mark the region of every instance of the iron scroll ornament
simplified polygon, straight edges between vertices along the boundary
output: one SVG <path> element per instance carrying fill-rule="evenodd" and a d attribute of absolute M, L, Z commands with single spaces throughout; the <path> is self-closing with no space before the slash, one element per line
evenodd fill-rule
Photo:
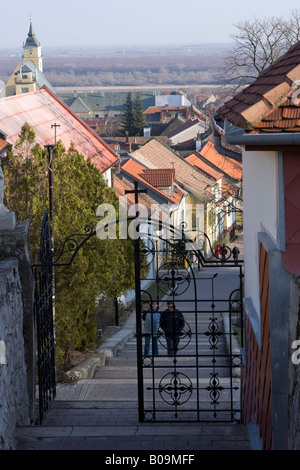
<path fill-rule="evenodd" d="M 179 229 L 165 222 L 160 222 L 160 233 L 156 235 L 152 235 L 152 237 L 164 240 L 163 235 L 168 233 L 170 237 L 168 243 L 184 258 L 186 258 L 186 250 L 179 249 L 174 240 L 181 240 L 193 259 L 203 266 L 208 262 L 200 248 L 204 242 L 199 243 L 200 236 L 208 245 L 209 249 L 209 256 L 219 261 L 227 261 L 231 255 L 231 251 L 230 247 L 226 246 L 227 252 L 227 256 L 223 259 L 215 254 L 209 238 L 205 232 L 197 231 L 197 236 L 193 238 L 192 235 L 194 232 L 186 232 L 183 227 Z M 57 257 L 55 258 L 53 253 L 46 250 L 42 253 L 43 258 L 40 262 L 33 265 L 33 267 L 40 265 L 41 261 L 46 264 L 50 264 L 54 267 L 63 266 L 71 266 L 80 249 L 92 238 L 99 233 L 97 229 L 95 229 L 90 225 L 86 225 L 81 233 L 75 233 L 67 237 L 64 241 Z M 137 220 L 139 225 L 153 226 L 153 222 L 150 218 L 142 218 L 138 217 L 129 217 L 109 222 L 102 228 L 107 230 L 110 226 Z M 155 252 L 154 246 L 150 247 L 144 247 L 140 257 L 148 264 L 151 262 L 149 255 L 153 257 Z M 153 242 L 149 233 L 143 232 L 139 232 L 139 238 L 147 238 Z M 45 211 L 44 217 L 49 212 Z M 63 259 L 69 255 L 65 261 Z M 144 262 L 141 267 L 145 267 Z"/>
<path fill-rule="evenodd" d="M 86 225 L 84 228 L 82 233 L 76 233 L 72 234 L 65 239 L 59 252 L 58 256 L 55 258 L 53 253 L 48 250 L 44 250 L 43 254 L 41 252 L 40 262 L 32 265 L 32 267 L 36 267 L 41 265 L 41 263 L 46 264 L 50 264 L 55 267 L 71 266 L 77 254 L 84 245 L 99 232 L 90 225 Z M 136 219 L 134 218 L 128 218 L 126 219 L 119 219 L 106 225 L 104 228 L 108 227 L 110 225 L 122 223 Z M 48 211 L 45 211 L 44 218 L 47 217 Z M 67 259 L 64 261 L 65 257 Z"/>
<path fill-rule="evenodd" d="M 187 375 L 177 371 L 172 371 L 165 375 L 160 381 L 158 389 L 160 395 L 164 402 L 177 408 L 185 403 L 190 400 L 193 392 L 193 387 L 192 382 Z"/>

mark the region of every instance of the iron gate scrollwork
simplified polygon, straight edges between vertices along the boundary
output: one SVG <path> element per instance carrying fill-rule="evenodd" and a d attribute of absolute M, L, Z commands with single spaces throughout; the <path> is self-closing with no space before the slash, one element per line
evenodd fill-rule
<path fill-rule="evenodd" d="M 141 279 L 136 285 L 139 290 L 136 300 L 140 299 L 140 305 L 136 304 L 137 316 L 137 330 L 141 336 L 137 338 L 138 360 L 139 416 L 141 422 L 152 422 L 179 421 L 228 422 L 239 421 L 241 413 L 241 385 L 240 381 L 241 355 L 240 351 L 233 348 L 235 334 L 232 329 L 234 318 L 242 328 L 243 319 L 242 292 L 243 262 L 230 261 L 231 251 L 227 246 L 226 258 L 215 255 L 211 248 L 209 239 L 205 234 L 201 235 L 208 247 L 207 259 L 197 243 L 196 248 L 188 250 L 183 249 L 191 241 L 185 232 L 179 243 L 176 239 L 176 229 L 171 227 L 172 237 L 167 239 L 146 229 L 141 234 L 140 252 L 135 255 L 139 258 L 148 256 L 149 264 L 152 274 L 147 280 L 150 284 L 150 288 L 141 287 L 145 280 Z M 152 303 L 158 300 L 162 319 L 168 299 L 184 317 L 184 323 L 177 335 L 178 346 L 172 355 L 168 353 L 168 334 L 162 324 L 158 334 L 159 354 L 154 356 L 152 349 L 149 355 L 145 355 L 143 339 L 143 318 L 147 312 L 151 312 Z M 150 341 L 153 345 L 155 339 L 153 335 Z"/>

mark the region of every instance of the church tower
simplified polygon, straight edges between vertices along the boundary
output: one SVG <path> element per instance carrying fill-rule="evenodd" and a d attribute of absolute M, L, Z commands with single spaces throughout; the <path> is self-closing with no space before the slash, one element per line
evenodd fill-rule
<path fill-rule="evenodd" d="M 30 27 L 26 41 L 23 45 L 23 53 L 22 60 L 15 69 L 13 73 L 7 82 L 5 88 L 5 95 L 6 97 L 25 93 L 39 91 L 43 86 L 47 86 L 54 94 L 55 90 L 44 75 L 43 70 L 43 59 L 41 50 L 41 46 L 34 33 L 32 23 L 32 18 L 30 18 Z"/>
<path fill-rule="evenodd" d="M 26 61 L 30 61 L 34 62 L 40 72 L 43 72 L 42 58 L 43 59 L 41 51 L 41 46 L 34 33 L 32 23 L 32 18 L 30 18 L 30 26 L 28 34 L 26 41 L 23 45 L 24 52 L 23 59 Z"/>

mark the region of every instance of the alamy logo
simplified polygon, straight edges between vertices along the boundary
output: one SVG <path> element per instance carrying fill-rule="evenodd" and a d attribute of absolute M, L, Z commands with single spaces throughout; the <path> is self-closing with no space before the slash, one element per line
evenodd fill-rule
<path fill-rule="evenodd" d="M 185 215 L 186 221 L 177 222 L 176 228 L 171 224 L 172 214 L 178 213 L 178 205 L 152 204 L 150 208 L 142 204 L 134 204 L 127 208 L 127 196 L 120 196 L 119 203 L 118 218 L 116 208 L 110 204 L 103 204 L 99 205 L 96 211 L 96 216 L 101 218 L 96 227 L 96 233 L 99 239 L 125 239 L 130 238 L 134 240 L 139 238 L 148 233 L 160 235 L 166 240 L 171 240 L 176 230 L 176 239 L 185 239 L 184 234 L 188 234 L 189 242 L 186 243 L 186 249 L 203 249 L 203 239 L 199 240 L 197 231 L 192 230 L 191 223 L 192 218 L 196 219 L 201 226 L 204 220 L 204 210 L 202 205 L 196 204 L 195 206 L 188 204 L 185 205 Z"/>
<path fill-rule="evenodd" d="M 292 103 L 295 105 L 300 105 L 300 80 L 295 80 L 292 85 L 292 89 L 294 88 L 296 89 L 294 93 L 292 95 Z"/>
<path fill-rule="evenodd" d="M 300 361 L 300 340 L 294 340 L 292 344 L 292 349 L 296 349 L 296 351 L 294 351 L 291 357 L 293 364 L 298 365 L 299 365 Z"/>

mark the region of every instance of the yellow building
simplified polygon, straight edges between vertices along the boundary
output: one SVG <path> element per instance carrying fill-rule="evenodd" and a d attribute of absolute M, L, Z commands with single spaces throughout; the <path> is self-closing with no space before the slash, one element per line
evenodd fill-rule
<path fill-rule="evenodd" d="M 5 91 L 5 96 L 11 96 L 39 90 L 42 86 L 46 85 L 51 91 L 55 93 L 55 90 L 46 78 L 43 72 L 43 59 L 41 50 L 41 46 L 34 33 L 32 23 L 32 19 L 30 19 L 30 27 L 26 41 L 23 45 L 23 53 L 22 60 L 18 65 L 9 79 L 6 84 Z"/>

